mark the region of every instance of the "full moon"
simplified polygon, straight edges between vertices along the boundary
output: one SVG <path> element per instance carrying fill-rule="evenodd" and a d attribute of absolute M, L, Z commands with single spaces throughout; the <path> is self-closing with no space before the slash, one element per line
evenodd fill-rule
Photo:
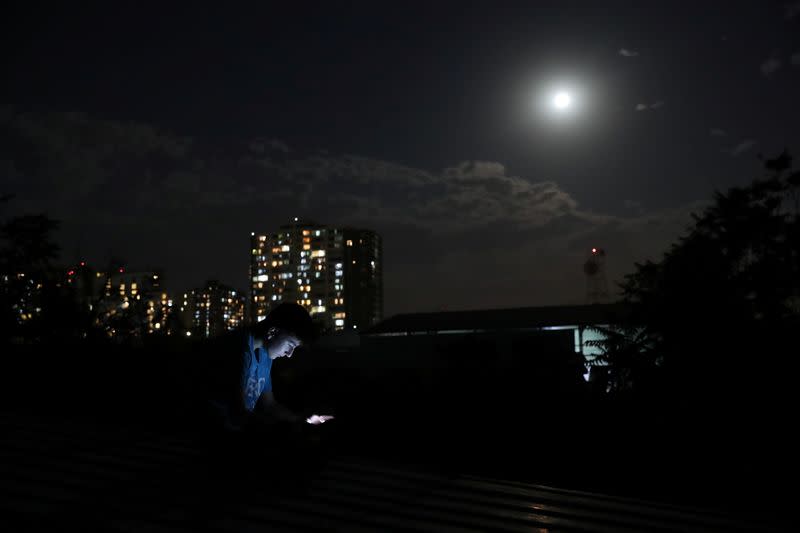
<path fill-rule="evenodd" d="M 570 105 L 571 101 L 571 96 L 567 93 L 562 91 L 556 94 L 553 99 L 553 103 L 556 108 L 560 110 L 566 109 Z"/>

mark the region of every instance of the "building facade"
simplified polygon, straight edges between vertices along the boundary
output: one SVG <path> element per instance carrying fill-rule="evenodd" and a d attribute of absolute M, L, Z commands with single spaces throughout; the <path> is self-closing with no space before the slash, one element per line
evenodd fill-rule
<path fill-rule="evenodd" d="M 226 286 L 214 280 L 209 280 L 204 287 L 190 290 L 184 293 L 180 306 L 181 322 L 186 334 L 208 338 L 215 337 L 223 333 L 237 328 L 243 325 L 245 317 L 246 298 L 241 292 Z"/>
<path fill-rule="evenodd" d="M 108 336 L 112 337 L 148 334 L 162 334 L 169 335 L 173 333 L 172 325 L 174 317 L 173 300 L 163 288 L 163 277 L 160 271 L 128 271 L 121 267 L 105 272 L 92 270 L 82 264 L 80 269 L 76 271 L 75 280 L 79 301 L 88 306 L 95 316 L 95 325 L 105 329 Z"/>
<path fill-rule="evenodd" d="M 326 330 L 337 331 L 368 328 L 383 320 L 383 252 L 381 237 L 372 230 L 352 228 L 334 228 L 312 222 L 295 219 L 293 223 L 281 226 L 276 233 L 251 234 L 249 319 L 253 322 L 263 320 L 272 308 L 282 302 L 293 302 L 305 306 L 312 316 Z"/>

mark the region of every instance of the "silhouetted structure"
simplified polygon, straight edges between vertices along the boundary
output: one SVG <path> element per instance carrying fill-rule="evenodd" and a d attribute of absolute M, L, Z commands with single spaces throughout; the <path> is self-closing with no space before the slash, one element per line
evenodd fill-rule
<path fill-rule="evenodd" d="M 594 354 L 596 349 L 585 345 L 587 341 L 596 339 L 598 334 L 592 327 L 610 325 L 620 322 L 629 310 L 621 304 L 599 304 L 587 306 L 561 306 L 407 314 L 395 315 L 361 334 L 361 351 L 370 354 L 392 366 L 446 366 L 463 364 L 472 352 L 478 352 L 487 368 L 530 368 L 546 358 L 553 358 L 554 363 L 579 365 L 584 378 L 588 377 L 585 366 L 586 358 Z"/>
<path fill-rule="evenodd" d="M 588 258 L 584 264 L 583 269 L 586 276 L 587 285 L 586 304 L 610 303 L 609 295 L 605 264 L 606 252 L 601 248 L 593 247 Z"/>

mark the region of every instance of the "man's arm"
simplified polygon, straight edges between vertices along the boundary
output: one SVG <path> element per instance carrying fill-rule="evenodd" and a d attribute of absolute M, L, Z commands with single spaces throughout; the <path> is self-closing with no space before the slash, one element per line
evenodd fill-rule
<path fill-rule="evenodd" d="M 269 421 L 276 422 L 300 423 L 304 418 L 296 414 L 286 407 L 276 401 L 272 391 L 264 391 L 260 396 L 256 406 L 256 411 L 258 415 L 268 417 Z"/>

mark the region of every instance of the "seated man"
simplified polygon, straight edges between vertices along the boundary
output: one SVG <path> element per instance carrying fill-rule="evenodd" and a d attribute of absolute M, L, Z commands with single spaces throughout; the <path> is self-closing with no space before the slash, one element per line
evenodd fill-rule
<path fill-rule="evenodd" d="M 211 364 L 207 370 L 211 385 L 210 407 L 218 425 L 227 430 L 234 431 L 282 422 L 319 425 L 333 418 L 329 415 L 313 415 L 306 417 L 298 415 L 276 401 L 272 389 L 271 369 L 274 360 L 281 357 L 291 357 L 295 349 L 313 336 L 313 325 L 309 313 L 300 304 L 282 303 L 272 310 L 266 318 L 249 328 L 229 334 L 222 342 L 211 343 L 215 352 L 209 360 Z"/>

